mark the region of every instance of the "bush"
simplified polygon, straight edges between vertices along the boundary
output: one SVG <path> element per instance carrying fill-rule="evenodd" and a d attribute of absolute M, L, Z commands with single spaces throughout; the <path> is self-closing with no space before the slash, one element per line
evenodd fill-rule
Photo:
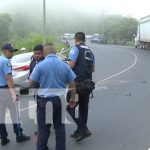
<path fill-rule="evenodd" d="M 23 46 L 24 47 L 29 51 L 32 51 L 34 46 L 37 44 L 42 44 L 43 42 L 43 37 L 42 35 L 32 34 L 26 38 L 21 38 L 23 39 L 19 38 L 16 38 L 12 40 L 13 45 L 17 48 L 19 49 L 18 53 L 20 53 L 20 50 Z M 58 52 L 61 51 L 62 48 L 66 46 L 65 45 L 58 42 L 57 43 L 57 39 L 55 37 L 51 36 L 47 36 L 46 39 L 46 43 L 53 43 L 55 46 Z"/>

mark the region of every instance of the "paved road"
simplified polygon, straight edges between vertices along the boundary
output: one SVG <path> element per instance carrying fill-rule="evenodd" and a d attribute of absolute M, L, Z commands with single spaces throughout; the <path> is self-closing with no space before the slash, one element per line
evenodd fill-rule
<path fill-rule="evenodd" d="M 96 57 L 96 72 L 94 75 L 94 79 L 98 81 L 97 87 L 94 93 L 94 99 L 91 100 L 90 104 L 89 119 L 88 124 L 90 129 L 93 133 L 93 136 L 86 140 L 81 143 L 76 144 L 76 143 L 73 139 L 69 138 L 69 134 L 75 129 L 75 125 L 66 125 L 67 137 L 67 150 L 133 150 L 147 150 L 150 146 L 150 99 L 149 101 L 150 93 L 150 51 L 146 50 L 140 50 L 128 47 L 99 45 L 93 45 L 89 44 L 94 53 Z M 35 139 L 33 135 L 34 131 L 36 130 L 36 126 L 33 121 L 28 119 L 28 114 L 26 108 L 28 105 L 28 101 L 32 99 L 31 97 L 21 97 L 21 104 L 22 108 L 21 113 L 21 117 L 25 133 L 32 135 L 32 140 L 28 142 L 21 144 L 17 144 L 15 141 L 15 137 L 12 130 L 12 126 L 8 125 L 8 129 L 10 133 L 11 142 L 8 146 L 4 147 L 0 147 L 0 150 L 29 150 L 27 149 L 35 150 Z M 51 150 L 54 150 L 54 138 L 55 138 L 53 129 L 49 141 L 49 146 Z M 31 110 L 35 107 L 31 107 L 30 110 Z"/>

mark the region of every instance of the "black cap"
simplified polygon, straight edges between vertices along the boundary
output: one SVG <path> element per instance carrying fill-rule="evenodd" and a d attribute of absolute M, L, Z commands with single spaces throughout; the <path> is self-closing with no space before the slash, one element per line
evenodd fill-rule
<path fill-rule="evenodd" d="M 3 50 L 16 51 L 19 49 L 14 48 L 12 44 L 8 43 L 6 44 L 2 47 L 2 51 Z"/>

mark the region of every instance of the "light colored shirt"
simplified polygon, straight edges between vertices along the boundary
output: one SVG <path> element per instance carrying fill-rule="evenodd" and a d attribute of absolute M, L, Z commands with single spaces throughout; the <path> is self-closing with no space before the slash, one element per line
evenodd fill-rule
<path fill-rule="evenodd" d="M 41 62 L 36 65 L 30 77 L 31 80 L 34 81 L 38 82 L 40 84 L 40 88 L 38 92 L 38 95 L 42 97 L 47 97 L 60 96 L 65 94 L 66 92 L 66 88 L 69 83 L 73 82 L 76 77 L 76 76 L 71 69 L 68 64 L 65 63 L 61 60 L 54 54 L 50 54 Z"/>
<path fill-rule="evenodd" d="M 79 55 L 79 51 L 77 47 L 75 46 L 73 46 L 70 51 L 70 53 L 68 59 L 69 60 L 76 62 Z"/>
<path fill-rule="evenodd" d="M 10 60 L 3 55 L 1 56 L 0 57 L 0 86 L 4 86 L 8 84 L 7 82 L 6 75 L 10 73 L 12 74 L 12 66 Z"/>

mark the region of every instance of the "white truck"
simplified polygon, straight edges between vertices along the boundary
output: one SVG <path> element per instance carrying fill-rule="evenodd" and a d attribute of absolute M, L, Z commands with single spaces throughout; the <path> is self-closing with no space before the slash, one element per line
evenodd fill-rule
<path fill-rule="evenodd" d="M 137 36 L 135 38 L 135 47 L 138 48 L 145 49 L 150 47 L 150 15 L 145 17 L 144 17 L 139 20 L 139 22 L 137 30 Z"/>

